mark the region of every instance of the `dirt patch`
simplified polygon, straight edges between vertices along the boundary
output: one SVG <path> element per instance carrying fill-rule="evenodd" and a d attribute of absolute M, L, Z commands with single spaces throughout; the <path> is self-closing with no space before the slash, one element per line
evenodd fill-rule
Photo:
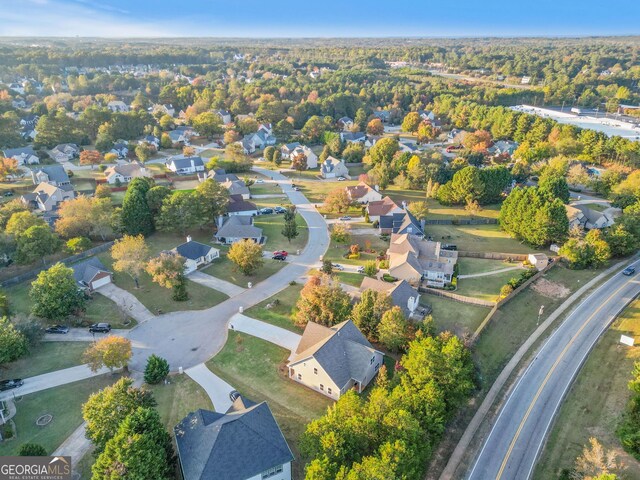
<path fill-rule="evenodd" d="M 571 293 L 570 289 L 559 283 L 553 282 L 545 278 L 540 278 L 531 285 L 531 287 L 536 293 L 540 294 L 549 298 L 561 299 L 567 297 Z"/>

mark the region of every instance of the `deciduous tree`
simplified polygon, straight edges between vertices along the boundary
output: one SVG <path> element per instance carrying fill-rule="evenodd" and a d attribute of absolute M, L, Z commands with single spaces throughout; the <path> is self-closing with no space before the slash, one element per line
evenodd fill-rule
<path fill-rule="evenodd" d="M 368 134 L 378 136 L 383 134 L 384 132 L 384 126 L 379 118 L 375 118 L 371 120 L 370 120 L 368 124 L 367 123 L 367 128 L 366 130 Z"/>
<path fill-rule="evenodd" d="M 73 274 L 73 270 L 61 263 L 58 263 L 48 269 L 39 273 L 36 279 L 31 285 L 31 289 L 29 294 L 32 304 L 31 310 L 34 315 L 53 320 L 63 319 L 72 314 L 82 310 L 85 304 L 84 295 L 78 290 L 78 286 Z"/>
<path fill-rule="evenodd" d="M 227 255 L 230 261 L 234 263 L 237 269 L 245 275 L 251 275 L 264 265 L 264 261 L 262 255 L 262 247 L 251 239 L 245 239 L 233 243 L 228 252 Z"/>
<path fill-rule="evenodd" d="M 184 301 L 188 299 L 188 295 L 186 289 L 186 278 L 184 272 L 185 258 L 177 254 L 163 252 L 158 256 L 151 259 L 146 266 L 146 270 L 154 282 L 165 288 L 173 289 L 173 299 L 176 301 Z"/>
<path fill-rule="evenodd" d="M 12 362 L 28 352 L 28 346 L 26 338 L 21 332 L 17 330 L 15 326 L 8 317 L 4 316 L 0 318 L 0 365 Z"/>
<path fill-rule="evenodd" d="M 48 226 L 42 225 L 34 225 L 30 227 L 17 238 L 16 259 L 19 263 L 26 264 L 31 263 L 39 259 L 46 265 L 46 257 L 56 252 L 60 246 L 60 242 L 58 238 L 51 230 Z"/>
<path fill-rule="evenodd" d="M 104 157 L 99 151 L 95 150 L 84 150 L 80 152 L 79 161 L 80 165 L 91 165 L 93 171 L 94 166 L 100 164 L 104 161 Z"/>
<path fill-rule="evenodd" d="M 351 205 L 351 200 L 348 195 L 344 188 L 336 188 L 327 194 L 324 205 L 325 209 L 330 212 L 341 213 L 346 213 Z"/>
<path fill-rule="evenodd" d="M 409 339 L 410 332 L 408 323 L 402 310 L 399 306 L 393 306 L 392 308 L 385 311 L 377 327 L 377 337 L 381 344 L 391 351 L 398 352 L 406 346 Z"/>
<path fill-rule="evenodd" d="M 149 250 L 144 238 L 142 235 L 132 236 L 128 235 L 124 235 L 122 239 L 116 240 L 110 250 L 111 256 L 114 259 L 113 268 L 116 272 L 126 273 L 134 280 L 136 288 L 139 288 L 138 280 L 145 268 L 147 260 L 149 256 Z"/>
<path fill-rule="evenodd" d="M 126 368 L 129 361 L 132 355 L 131 345 L 131 341 L 123 337 L 111 335 L 92 343 L 83 353 L 83 361 L 88 364 L 93 372 L 96 372 L 103 367 L 107 367 L 112 371 L 117 368 Z"/>
<path fill-rule="evenodd" d="M 336 283 L 328 275 L 317 275 L 310 278 L 301 291 L 296 306 L 295 323 L 303 327 L 309 321 L 321 324 L 327 326 L 331 326 L 341 322 L 347 319 L 351 311 L 350 296 Z"/>

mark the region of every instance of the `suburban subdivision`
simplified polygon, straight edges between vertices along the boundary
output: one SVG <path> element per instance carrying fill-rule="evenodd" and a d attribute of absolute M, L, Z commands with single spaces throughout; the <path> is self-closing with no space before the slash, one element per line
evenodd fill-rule
<path fill-rule="evenodd" d="M 540 29 L 541 5 L 507 7 L 497 0 L 485 4 L 495 14 L 412 2 L 401 15 L 392 5 L 317 5 L 317 13 L 280 1 L 266 7 L 186 4 L 58 1 L 24 2 L 0 11 L 0 474 L 18 480 L 47 478 L 103 480 L 617 480 L 640 478 L 640 236 L 640 36 L 621 28 L 619 20 L 591 5 L 556 6 L 576 24 Z M 640 6 L 633 5 L 624 17 L 640 19 Z"/>

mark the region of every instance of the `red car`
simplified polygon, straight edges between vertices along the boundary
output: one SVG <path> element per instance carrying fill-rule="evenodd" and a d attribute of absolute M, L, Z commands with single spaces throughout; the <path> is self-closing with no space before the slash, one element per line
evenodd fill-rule
<path fill-rule="evenodd" d="M 451 145 L 446 148 L 446 152 L 449 153 L 453 152 L 452 151 L 461 149 L 464 147 L 461 145 Z"/>
<path fill-rule="evenodd" d="M 274 251 L 273 254 L 274 256 L 279 255 L 286 257 L 288 256 L 288 252 L 283 250 L 281 251 Z"/>

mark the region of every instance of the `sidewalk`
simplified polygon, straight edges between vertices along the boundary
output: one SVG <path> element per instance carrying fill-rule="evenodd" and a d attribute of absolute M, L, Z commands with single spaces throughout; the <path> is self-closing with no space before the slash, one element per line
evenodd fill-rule
<path fill-rule="evenodd" d="M 211 400 L 216 412 L 224 413 L 230 408 L 232 403 L 228 395 L 235 389 L 212 372 L 208 368 L 204 363 L 202 363 L 186 370 L 185 373 L 205 390 Z"/>
<path fill-rule="evenodd" d="M 187 276 L 187 278 L 195 282 L 208 288 L 222 292 L 231 297 L 238 295 L 244 292 L 246 289 L 232 283 L 199 271 L 194 271 Z"/>
<path fill-rule="evenodd" d="M 458 277 L 459 279 L 472 278 L 494 275 L 510 271 L 515 270 L 523 269 L 523 267 L 518 266 L 514 266 L 512 267 L 508 267 L 492 271 L 466 275 L 459 275 Z"/>
<path fill-rule="evenodd" d="M 275 344 L 292 352 L 295 352 L 301 339 L 300 335 L 285 329 L 249 317 L 243 314 L 237 313 L 230 320 L 229 329 L 239 331 L 262 339 Z"/>

